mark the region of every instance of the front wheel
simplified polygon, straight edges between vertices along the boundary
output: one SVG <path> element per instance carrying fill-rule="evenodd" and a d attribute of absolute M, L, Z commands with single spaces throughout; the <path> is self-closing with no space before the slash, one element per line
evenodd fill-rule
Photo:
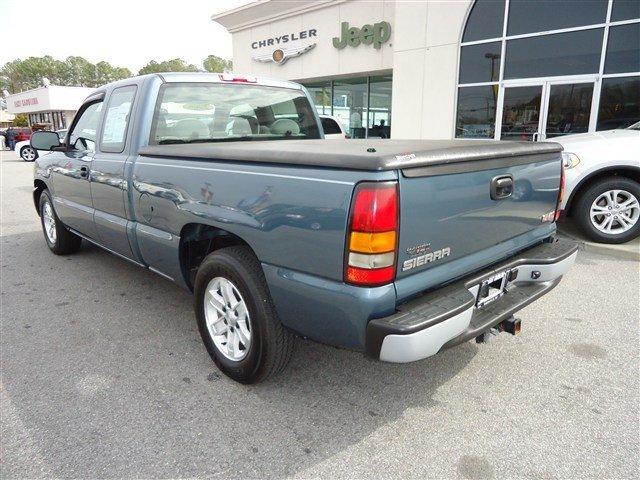
<path fill-rule="evenodd" d="M 39 208 L 42 228 L 47 245 L 51 251 L 57 255 L 64 255 L 77 252 L 81 246 L 81 238 L 68 230 L 65 225 L 61 222 L 54 210 L 52 201 L 48 190 L 44 190 L 40 195 Z"/>
<path fill-rule="evenodd" d="M 236 246 L 218 250 L 208 255 L 199 267 L 195 280 L 194 307 L 200 334 L 210 356 L 223 373 L 241 383 L 257 383 L 283 370 L 290 359 L 293 347 L 293 336 L 279 321 L 266 284 L 260 263 L 248 247 Z"/>
<path fill-rule="evenodd" d="M 34 160 L 38 158 L 37 150 L 36 150 L 30 146 L 25 146 L 20 149 L 20 156 L 24 161 L 29 162 L 36 161 Z"/>
<path fill-rule="evenodd" d="M 582 192 L 578 198 L 574 215 L 579 226 L 585 235 L 596 242 L 615 244 L 624 243 L 640 236 L 640 183 L 627 178 L 610 177 L 598 181 Z"/>

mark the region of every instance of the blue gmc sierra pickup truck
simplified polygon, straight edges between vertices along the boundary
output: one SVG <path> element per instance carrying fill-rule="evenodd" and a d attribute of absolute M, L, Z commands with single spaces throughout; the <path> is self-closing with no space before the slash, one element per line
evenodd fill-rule
<path fill-rule="evenodd" d="M 54 254 L 65 255 L 79 250 L 83 239 L 193 291 L 195 314 L 202 339 L 213 360 L 225 374 L 242 383 L 258 382 L 283 369 L 290 357 L 294 333 L 340 347 L 361 350 L 373 357 L 388 362 L 412 362 L 482 335 L 493 328 L 514 333 L 520 326 L 512 314 L 554 288 L 576 259 L 577 245 L 555 237 L 557 209 L 562 195 L 562 151 L 558 144 L 451 140 L 324 140 L 317 113 L 305 89 L 296 83 L 223 74 L 168 73 L 135 77 L 98 88 L 80 107 L 63 144 L 54 132 L 35 132 L 30 145 L 43 151 L 34 168 L 34 198 L 47 245 Z"/>

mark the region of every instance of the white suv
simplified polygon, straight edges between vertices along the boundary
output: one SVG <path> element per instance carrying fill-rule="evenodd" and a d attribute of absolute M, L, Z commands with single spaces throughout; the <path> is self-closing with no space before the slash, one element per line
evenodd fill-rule
<path fill-rule="evenodd" d="M 552 139 L 564 147 L 564 158 L 566 183 L 564 199 L 561 207 L 566 215 L 574 220 L 586 236 L 595 241 L 605 243 L 623 243 L 640 236 L 640 121 L 626 129 L 619 129 L 567 136 Z"/>

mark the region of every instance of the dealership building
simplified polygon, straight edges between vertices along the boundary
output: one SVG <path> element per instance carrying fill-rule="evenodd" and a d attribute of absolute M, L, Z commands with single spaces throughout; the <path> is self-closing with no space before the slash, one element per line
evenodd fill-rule
<path fill-rule="evenodd" d="M 353 137 L 434 138 L 480 138 L 540 140 L 561 135 L 625 127 L 640 120 L 640 0 L 458 0 L 454 1 L 332 0 L 261 0 L 211 17 L 232 33 L 234 72 L 294 80 L 306 85 L 320 113 L 337 116 Z"/>
<path fill-rule="evenodd" d="M 84 100 L 94 89 L 90 88 L 48 85 L 11 95 L 6 97 L 7 111 L 12 114 L 27 114 L 30 126 L 38 125 L 53 130 L 65 129 L 69 127 L 76 112 Z"/>

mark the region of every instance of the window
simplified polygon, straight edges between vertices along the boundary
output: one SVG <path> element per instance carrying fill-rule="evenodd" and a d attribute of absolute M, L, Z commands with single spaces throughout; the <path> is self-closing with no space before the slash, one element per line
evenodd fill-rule
<path fill-rule="evenodd" d="M 460 48 L 456 136 L 472 138 L 500 138 L 513 132 L 514 137 L 533 138 L 533 104 L 539 102 L 539 118 L 546 118 L 546 125 L 539 124 L 540 132 L 549 137 L 598 129 L 615 128 L 636 117 L 639 108 L 638 77 L 640 70 L 640 0 L 480 0 L 476 0 L 469 13 Z M 532 93 L 520 87 L 535 86 L 535 92 L 543 91 L 542 100 L 531 94 L 523 104 L 516 98 L 518 94 Z M 504 123 L 499 131 L 495 131 L 496 116 L 499 124 Z M 600 105 L 592 105 L 593 98 L 600 99 Z M 610 5 L 611 9 L 609 20 L 606 15 Z M 601 58 L 606 43 L 605 59 Z M 556 32 L 564 28 L 572 31 Z"/>
<path fill-rule="evenodd" d="M 329 118 L 321 118 L 321 122 L 323 129 L 325 135 L 336 134 L 342 134 L 342 132 L 338 124 L 333 120 Z"/>
<path fill-rule="evenodd" d="M 163 85 L 159 94 L 158 102 L 152 123 L 151 144 L 196 143 L 242 140 L 302 139 L 309 138 L 319 138 L 319 131 L 312 108 L 305 94 L 300 90 L 241 84 L 203 84 L 172 83 Z"/>
<path fill-rule="evenodd" d="M 368 137 L 386 138 L 390 138 L 391 118 L 392 75 L 369 77 L 369 110 L 367 134 Z"/>
<path fill-rule="evenodd" d="M 464 31 L 463 40 L 465 42 L 501 37 L 503 32 L 504 10 L 505 8 L 504 1 L 498 0 L 477 0 L 474 5 L 471 11 Z"/>
<path fill-rule="evenodd" d="M 498 85 L 484 86 L 459 88 L 458 95 L 458 107 L 456 125 L 456 137 L 461 138 L 493 138 L 494 134 L 496 111 L 496 104 Z"/>
<path fill-rule="evenodd" d="M 91 152 L 95 152 L 95 143 L 103 102 L 101 100 L 90 104 L 78 113 L 80 116 L 69 136 L 69 146 L 79 150 L 85 150 Z"/>
<path fill-rule="evenodd" d="M 599 69 L 602 46 L 603 28 L 558 34 L 537 36 L 507 41 L 505 69 L 504 74 L 505 79 L 598 73 Z"/>
<path fill-rule="evenodd" d="M 607 50 L 604 74 L 614 73 L 635 72 L 640 71 L 640 23 L 631 24 L 616 26 L 612 26 L 609 31 L 609 36 L 607 46 Z"/>
<path fill-rule="evenodd" d="M 101 151 L 108 152 L 121 153 L 124 149 L 125 142 L 130 112 L 137 87 L 135 86 L 127 86 L 114 89 L 111 95 L 105 116 L 100 145 Z"/>
<path fill-rule="evenodd" d="M 637 0 L 613 0 L 613 3 L 611 17 L 611 21 L 617 21 L 634 19 L 636 18 L 640 18 L 640 2 Z"/>
<path fill-rule="evenodd" d="M 374 76 L 349 78 L 305 85 L 316 106 L 318 113 L 331 115 L 338 119 L 347 133 L 353 138 L 366 138 L 371 137 L 390 138 L 392 94 L 392 74 Z"/>
<path fill-rule="evenodd" d="M 305 85 L 310 95 L 314 102 L 316 109 L 319 114 L 331 114 L 331 82 L 326 82 L 322 83 Z"/>
<path fill-rule="evenodd" d="M 366 138 L 366 131 L 368 112 L 368 98 L 367 77 L 339 80 L 334 81 L 333 108 L 333 116 L 339 119 L 352 138 Z"/>
<path fill-rule="evenodd" d="M 571 0 L 510 0 L 507 34 L 514 35 L 554 30 L 559 29 L 605 23 L 606 19 L 608 0 L 585 0 L 581 1 Z"/>
<path fill-rule="evenodd" d="M 460 83 L 474 83 L 494 81 L 498 81 L 499 77 L 500 65 L 501 42 L 494 42 L 461 47 L 461 56 Z"/>
<path fill-rule="evenodd" d="M 607 130 L 619 128 L 625 128 L 640 120 L 640 76 L 629 77 L 607 78 L 603 80 L 598 115 L 597 126 L 597 130 Z"/>
<path fill-rule="evenodd" d="M 546 137 L 550 138 L 563 135 L 580 133 L 584 133 L 588 131 L 593 93 L 594 84 L 590 82 L 579 84 L 564 84 L 552 85 L 550 89 L 546 128 Z"/>

